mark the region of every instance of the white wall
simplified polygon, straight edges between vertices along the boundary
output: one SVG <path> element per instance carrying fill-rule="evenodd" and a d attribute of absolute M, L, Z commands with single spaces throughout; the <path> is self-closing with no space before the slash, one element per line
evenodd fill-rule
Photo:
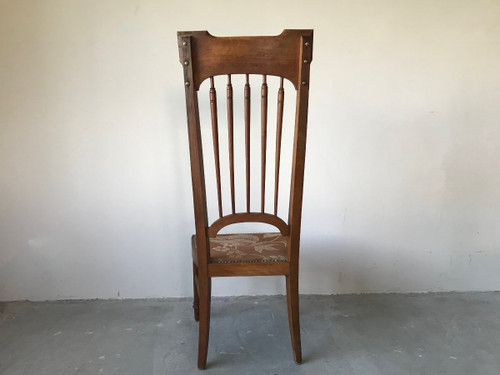
<path fill-rule="evenodd" d="M 190 235 L 194 229 L 192 209 L 181 67 L 177 57 L 176 30 L 207 29 L 217 35 L 277 34 L 284 28 L 315 28 L 315 42 L 311 84 L 310 127 L 306 172 L 301 269 L 301 293 L 469 290 L 499 290 L 500 282 L 500 2 L 459 0 L 423 1 L 268 1 L 58 0 L 0 0 L 0 300 L 186 296 L 191 294 Z M 216 279 L 214 295 L 283 293 L 281 278 Z"/>

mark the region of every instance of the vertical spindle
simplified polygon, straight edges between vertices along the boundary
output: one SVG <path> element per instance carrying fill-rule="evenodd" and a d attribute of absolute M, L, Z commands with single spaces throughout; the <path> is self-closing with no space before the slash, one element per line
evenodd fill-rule
<path fill-rule="evenodd" d="M 233 128 L 234 130 L 233 121 L 233 90 L 231 80 L 231 75 L 227 74 L 228 80 L 226 94 L 227 92 L 227 112 L 228 132 L 229 154 L 230 179 L 231 199 L 231 203 L 232 213 L 235 214 L 235 193 L 234 170 L 234 141 Z"/>
<path fill-rule="evenodd" d="M 280 166 L 281 142 L 282 134 L 283 116 L 284 102 L 284 98 L 283 77 L 280 77 L 280 87 L 278 91 L 277 119 L 276 132 L 276 145 L 275 168 L 275 183 L 274 210 L 274 214 L 277 215 L 278 201 L 279 176 Z"/>
<path fill-rule="evenodd" d="M 246 81 L 244 89 L 244 106 L 245 128 L 245 151 L 246 173 L 246 196 L 247 212 L 250 212 L 250 111 L 250 102 L 251 90 L 249 82 L 249 74 L 246 74 Z"/>
<path fill-rule="evenodd" d="M 214 80 L 213 75 L 210 79 L 210 87 L 209 94 L 211 115 L 213 144 L 215 164 L 217 189 L 218 203 L 219 217 L 223 217 L 222 204 L 221 182 L 220 169 L 219 146 L 218 126 L 217 107 L 217 101 L 216 90 L 214 86 Z"/>
<path fill-rule="evenodd" d="M 265 204 L 265 188 L 266 166 L 266 155 L 267 133 L 267 117 L 268 95 L 267 76 L 263 74 L 263 80 L 261 90 L 261 212 L 264 212 Z"/>

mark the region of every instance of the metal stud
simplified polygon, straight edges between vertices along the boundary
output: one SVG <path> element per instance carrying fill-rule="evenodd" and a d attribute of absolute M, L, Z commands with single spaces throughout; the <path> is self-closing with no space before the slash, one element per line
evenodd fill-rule
<path fill-rule="evenodd" d="M 309 42 L 305 42 L 305 46 L 307 47 L 311 44 Z"/>
<path fill-rule="evenodd" d="M 307 61 L 309 60 L 305 59 L 302 61 L 306 64 L 309 62 Z"/>
<path fill-rule="evenodd" d="M 187 59 L 185 62 L 184 60 L 184 65 L 187 66 L 189 65 L 189 61 Z"/>
<path fill-rule="evenodd" d="M 306 81 L 302 81 L 302 85 L 307 85 L 307 82 Z"/>
<path fill-rule="evenodd" d="M 185 84 L 185 86 L 190 86 L 190 82 L 188 81 L 186 81 Z"/>
<path fill-rule="evenodd" d="M 185 41 L 182 43 L 183 46 L 187 46 L 188 43 Z"/>

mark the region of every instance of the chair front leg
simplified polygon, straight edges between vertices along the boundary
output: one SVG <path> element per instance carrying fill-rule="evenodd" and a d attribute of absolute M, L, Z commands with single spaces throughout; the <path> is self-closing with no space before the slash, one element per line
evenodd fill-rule
<path fill-rule="evenodd" d="M 194 312 L 194 317 L 195 321 L 199 321 L 199 298 L 197 281 L 198 275 L 198 270 L 196 265 L 193 261 L 193 305 L 192 305 Z"/>
<path fill-rule="evenodd" d="M 207 277 L 203 279 L 198 278 L 199 306 L 199 333 L 198 356 L 198 369 L 205 369 L 207 360 L 208 344 L 209 339 L 210 317 L 211 293 L 211 277 Z"/>
<path fill-rule="evenodd" d="M 301 342 L 300 333 L 299 310 L 298 278 L 298 273 L 292 273 L 286 276 L 286 285 L 287 299 L 288 313 L 289 327 L 294 358 L 295 362 L 299 364 L 302 363 L 302 359 Z"/>

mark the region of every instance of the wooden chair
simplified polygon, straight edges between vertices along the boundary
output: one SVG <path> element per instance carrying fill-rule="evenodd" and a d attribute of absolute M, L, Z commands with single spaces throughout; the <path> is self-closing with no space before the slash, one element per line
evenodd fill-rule
<path fill-rule="evenodd" d="M 198 367 L 203 370 L 206 366 L 209 332 L 212 277 L 284 275 L 286 279 L 286 287 L 289 323 L 294 359 L 298 364 L 302 361 L 299 319 L 298 275 L 305 150 L 306 140 L 310 65 L 312 58 L 313 30 L 285 30 L 277 36 L 227 37 L 214 37 L 206 31 L 178 32 L 178 40 L 180 61 L 183 65 L 196 233 L 192 238 L 194 301 L 193 305 L 195 320 L 199 322 Z M 284 79 L 291 82 L 296 92 L 296 104 L 294 118 L 293 153 L 288 213 L 287 222 L 278 216 L 278 190 L 285 90 Z M 198 92 L 203 81 L 210 81 L 209 95 L 217 196 L 218 218 L 210 224 L 208 220 L 202 133 L 198 100 Z M 261 96 L 261 148 L 260 211 L 251 211 L 250 135 L 251 91 L 249 76 L 262 75 Z M 246 205 L 241 212 L 236 209 L 235 198 L 234 116 L 232 76 L 236 75 L 246 80 L 243 89 L 243 118 L 245 137 L 245 165 L 240 167 L 246 171 Z M 277 95 L 274 204 L 274 210 L 270 213 L 265 211 L 266 164 L 267 158 L 268 76 L 278 76 L 280 84 Z M 217 99 L 214 76 L 227 76 L 226 92 L 227 96 L 228 156 L 231 206 L 224 213 L 221 184 L 221 151 L 219 147 L 219 133 Z M 277 228 L 280 233 L 218 234 L 221 229 L 232 223 L 257 222 L 269 224 Z"/>

